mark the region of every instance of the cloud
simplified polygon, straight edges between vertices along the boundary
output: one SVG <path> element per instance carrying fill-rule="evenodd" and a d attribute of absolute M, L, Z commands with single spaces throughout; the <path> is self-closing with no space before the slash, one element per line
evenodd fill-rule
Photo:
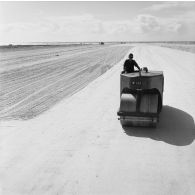
<path fill-rule="evenodd" d="M 145 33 L 150 32 L 156 32 L 160 30 L 161 30 L 161 24 L 158 18 L 154 16 L 150 15 L 139 15 L 136 20 L 137 23 L 139 24 L 141 31 Z"/>
<path fill-rule="evenodd" d="M 162 18 L 151 15 L 146 14 L 144 15 L 138 15 L 135 21 L 139 27 L 140 29 L 140 33 L 154 34 L 155 33 L 161 33 L 161 34 L 169 32 L 176 33 L 178 33 L 182 27 L 183 26 L 182 21 L 170 18 Z"/>
<path fill-rule="evenodd" d="M 171 2 L 166 2 L 158 3 L 154 4 L 149 7 L 145 8 L 145 10 L 156 11 L 162 11 L 166 9 L 167 10 L 172 9 L 173 11 L 173 9 L 177 10 L 180 9 L 178 10 L 183 9 L 181 10 L 186 9 L 192 9 L 192 11 L 195 7 L 195 2 L 181 2 L 171 1 L 173 2 L 169 1 Z"/>
<path fill-rule="evenodd" d="M 166 41 L 167 37 L 172 34 L 172 37 L 178 37 L 180 34 L 185 32 L 186 38 L 190 30 L 194 33 L 195 19 L 191 17 L 194 16 L 194 12 L 189 12 L 184 17 L 180 16 L 179 18 L 173 17 L 169 18 L 159 17 L 149 14 L 142 14 L 138 15 L 133 18 L 122 20 L 105 21 L 97 18 L 90 14 L 78 15 L 72 16 L 54 17 L 42 18 L 39 22 L 33 23 L 12 23 L 8 24 L 0 25 L 0 31 L 1 37 L 6 40 L 23 41 L 54 41 L 58 40 L 65 41 L 79 41 L 120 40 L 127 40 L 137 38 L 142 39 L 142 38 L 151 40 L 155 37 L 160 40 L 163 36 Z"/>
<path fill-rule="evenodd" d="M 57 24 L 53 23 L 47 23 L 43 22 L 35 23 L 22 23 L 18 22 L 20 23 L 13 23 L 2 25 L 1 26 L 1 27 L 0 31 L 3 31 L 5 33 L 14 33 L 19 32 L 17 33 L 31 32 L 35 32 L 37 33 L 42 32 L 46 32 L 50 31 L 50 32 L 58 29 L 59 28 Z"/>
<path fill-rule="evenodd" d="M 97 19 L 93 16 L 89 14 L 86 14 L 82 15 L 69 16 L 59 17 L 52 17 L 48 18 L 47 22 L 49 23 L 51 22 L 57 24 L 60 28 L 61 30 L 66 32 L 66 33 L 70 32 L 70 34 L 75 34 L 87 32 L 99 32 L 102 27 L 101 25 L 101 21 Z"/>
<path fill-rule="evenodd" d="M 149 7 L 143 9 L 143 11 L 144 11 L 151 14 L 152 15 L 157 15 L 162 17 L 158 17 L 158 24 L 159 24 L 161 28 L 160 27 L 161 32 L 178 33 L 176 34 L 186 33 L 186 37 L 188 38 L 187 34 L 192 34 L 192 32 L 195 33 L 195 2 L 186 2 L 182 1 L 182 2 L 171 1 L 169 2 L 158 2 L 153 4 Z"/>

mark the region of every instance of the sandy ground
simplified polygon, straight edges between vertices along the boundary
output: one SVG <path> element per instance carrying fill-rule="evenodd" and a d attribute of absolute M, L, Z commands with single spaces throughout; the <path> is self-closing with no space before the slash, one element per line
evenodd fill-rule
<path fill-rule="evenodd" d="M 25 119 L 25 120 L 33 118 L 49 109 L 66 97 L 71 95 L 87 85 L 105 72 L 122 59 L 131 47 L 128 45 L 85 45 L 87 46 L 57 47 L 47 47 L 26 50 L 21 48 L 15 48 L 8 51 L 1 52 L 0 61 L 0 68 L 3 70 L 0 73 L 0 120 L 19 119 Z"/>
<path fill-rule="evenodd" d="M 195 53 L 195 44 L 194 43 L 192 44 L 178 44 L 180 43 L 176 44 L 165 43 L 163 44 L 162 42 L 161 46 L 168 47 L 169 48 L 176 49 L 189 52 Z"/>
<path fill-rule="evenodd" d="M 3 195 L 28 194 L 102 194 L 106 195 L 110 194 L 163 195 L 181 195 L 186 194 L 191 195 L 195 194 L 195 146 L 194 142 L 195 136 L 195 106 L 194 102 L 195 96 L 195 66 L 195 54 L 161 47 L 141 45 L 132 49 L 135 58 L 141 67 L 146 66 L 150 69 L 157 70 L 163 70 L 165 78 L 164 106 L 160 117 L 160 121 L 156 129 L 134 128 L 123 129 L 117 119 L 116 113 L 119 106 L 119 74 L 122 68 L 123 61 L 112 68 L 79 92 L 70 97 L 65 99 L 47 112 L 33 119 L 25 121 L 2 121 L 0 133 L 0 190 Z"/>

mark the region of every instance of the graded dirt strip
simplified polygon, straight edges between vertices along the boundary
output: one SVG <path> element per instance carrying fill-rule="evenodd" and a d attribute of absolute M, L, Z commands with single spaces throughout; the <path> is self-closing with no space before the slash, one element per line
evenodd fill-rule
<path fill-rule="evenodd" d="M 23 122 L 19 121 L 5 121 L 1 123 L 0 148 L 0 185 L 1 193 L 5 195 L 18 194 L 40 194 L 45 195 L 52 194 L 77 194 L 82 195 L 91 194 L 116 195 L 120 194 L 127 195 L 131 194 L 140 195 L 157 195 L 174 194 L 181 195 L 186 194 L 191 195 L 195 194 L 195 145 L 194 141 L 195 135 L 195 126 L 194 122 L 195 114 L 194 102 L 195 96 L 193 84 L 195 76 L 194 67 L 195 54 L 169 49 L 142 45 L 131 49 L 140 66 L 146 66 L 150 69 L 163 70 L 165 78 L 164 105 L 160 118 L 160 122 L 156 129 L 133 128 L 123 129 L 117 119 L 116 113 L 119 106 L 119 75 L 122 68 L 123 61 L 108 71 L 79 92 L 64 100 L 44 114 L 34 119 Z"/>
<path fill-rule="evenodd" d="M 23 62 L 24 67 L 19 66 L 19 68 L 6 71 L 1 74 L 0 85 L 1 83 L 0 102 L 0 119 L 28 119 L 34 117 L 48 109 L 67 96 L 72 94 L 80 89 L 99 76 L 123 58 L 131 46 L 110 45 L 112 46 L 100 47 L 97 49 L 88 50 L 72 54 L 68 56 L 61 57 L 58 59 L 54 58 L 44 62 L 41 60 L 30 66 L 26 66 L 25 59 Z"/>

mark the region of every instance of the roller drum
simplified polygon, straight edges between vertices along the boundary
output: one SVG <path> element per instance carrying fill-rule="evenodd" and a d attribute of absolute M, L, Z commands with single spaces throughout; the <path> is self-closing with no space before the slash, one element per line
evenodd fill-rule
<path fill-rule="evenodd" d="M 128 94 L 124 93 L 126 94 L 122 94 L 121 96 L 120 109 L 121 112 L 136 112 L 136 95 Z"/>

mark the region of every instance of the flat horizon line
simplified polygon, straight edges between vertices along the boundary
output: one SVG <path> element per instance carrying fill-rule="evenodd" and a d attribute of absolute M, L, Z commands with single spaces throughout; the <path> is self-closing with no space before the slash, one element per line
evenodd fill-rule
<path fill-rule="evenodd" d="M 59 45 L 68 44 L 84 44 L 93 43 L 97 43 L 97 44 L 102 42 L 105 43 L 124 43 L 122 44 L 128 43 L 126 44 L 131 43 L 195 43 L 195 41 L 47 41 L 49 42 L 44 41 L 42 42 L 28 42 L 14 43 L 0 44 L 0 46 L 29 46 L 34 45 L 39 46 L 37 45 L 43 46 L 56 45 L 61 44 Z"/>

